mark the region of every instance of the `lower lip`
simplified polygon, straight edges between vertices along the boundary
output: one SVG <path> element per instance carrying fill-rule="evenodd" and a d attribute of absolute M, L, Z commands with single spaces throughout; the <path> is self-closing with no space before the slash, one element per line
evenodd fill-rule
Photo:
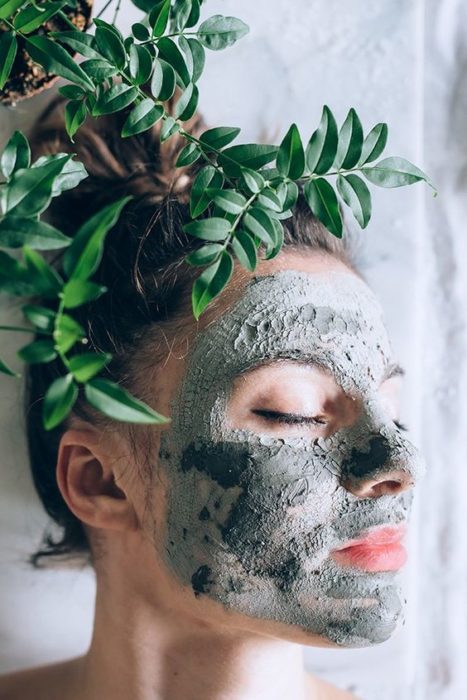
<path fill-rule="evenodd" d="M 351 546 L 333 552 L 332 557 L 340 564 L 344 566 L 353 566 L 370 572 L 387 571 L 394 571 L 400 569 L 405 563 L 407 559 L 407 554 L 403 544 L 399 543 L 376 545 L 367 545 L 363 544 Z"/>

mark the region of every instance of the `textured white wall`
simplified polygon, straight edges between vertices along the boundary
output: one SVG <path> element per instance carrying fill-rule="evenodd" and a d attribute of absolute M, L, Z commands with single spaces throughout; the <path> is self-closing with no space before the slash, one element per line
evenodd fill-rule
<path fill-rule="evenodd" d="M 205 11 L 236 15 L 250 24 L 251 32 L 234 49 L 211 55 L 201 85 L 201 106 L 210 124 L 241 125 L 243 140 L 256 140 L 263 131 L 281 133 L 295 120 L 307 138 L 317 125 L 323 104 L 328 104 L 341 122 L 350 106 L 355 106 L 367 130 L 380 120 L 389 122 L 388 155 L 402 155 L 428 171 L 441 192 L 435 200 L 423 184 L 392 191 L 373 188 L 374 213 L 368 230 L 362 234 L 361 268 L 383 303 L 394 346 L 407 372 L 403 416 L 428 460 L 428 475 L 419 487 L 411 531 L 409 564 L 404 575 L 409 604 L 406 624 L 390 641 L 373 648 L 357 650 L 305 650 L 308 668 L 341 686 L 355 691 L 365 700 L 456 700 L 467 695 L 467 540 L 464 518 L 467 491 L 466 448 L 461 427 L 466 418 L 462 400 L 466 393 L 466 266 L 467 102 L 467 9 L 463 0 L 379 0 L 325 0 L 209 0 Z M 21 417 L 21 385 L 7 378 L 1 380 L 0 407 L 2 457 L 0 479 L 0 672 L 83 653 L 90 638 L 95 583 L 90 571 L 32 573 L 21 560 L 35 547 L 46 521 L 29 478 Z M 25 128 L 52 93 L 45 93 L 12 109 L 0 108 L 1 141 L 15 128 Z M 0 354 L 10 360 L 19 341 L 1 334 Z M 120 27 L 127 27 L 141 15 L 131 6 L 120 12 Z M 2 305 L 1 322 L 13 322 L 14 308 Z"/>

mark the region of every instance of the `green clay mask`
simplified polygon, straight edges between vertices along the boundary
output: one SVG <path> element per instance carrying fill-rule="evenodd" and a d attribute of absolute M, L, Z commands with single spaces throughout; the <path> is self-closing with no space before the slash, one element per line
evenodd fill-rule
<path fill-rule="evenodd" d="M 251 279 L 238 302 L 196 336 L 182 381 L 172 403 L 172 424 L 161 436 L 160 459 L 169 481 L 166 561 L 181 582 L 191 587 L 196 596 L 206 596 L 246 615 L 286 623 L 344 646 L 361 646 L 381 642 L 389 637 L 402 617 L 401 592 L 393 572 L 369 572 L 339 565 L 330 556 L 330 551 L 370 527 L 407 521 L 412 498 L 411 491 L 371 498 L 359 498 L 340 484 L 343 477 L 355 480 L 376 476 L 396 468 L 408 472 L 413 482 L 424 468 L 417 452 L 384 411 L 377 391 L 393 359 L 379 304 L 365 283 L 349 272 L 310 274 L 294 270 L 287 270 Z M 272 360 L 285 359 L 312 363 L 327 370 L 346 394 L 358 397 L 363 407 L 355 422 L 325 438 L 283 437 L 232 427 L 226 419 L 233 382 L 242 372 Z"/>

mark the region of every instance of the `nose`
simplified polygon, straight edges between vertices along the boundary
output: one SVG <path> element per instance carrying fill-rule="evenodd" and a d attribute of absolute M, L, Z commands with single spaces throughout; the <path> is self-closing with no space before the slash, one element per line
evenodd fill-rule
<path fill-rule="evenodd" d="M 347 490 L 360 498 L 377 498 L 384 495 L 397 495 L 413 487 L 423 468 L 421 457 L 415 447 L 397 432 L 393 435 L 379 433 L 371 436 L 366 446 L 362 448 L 353 447 L 349 458 L 345 460 L 342 466 L 341 485 Z"/>

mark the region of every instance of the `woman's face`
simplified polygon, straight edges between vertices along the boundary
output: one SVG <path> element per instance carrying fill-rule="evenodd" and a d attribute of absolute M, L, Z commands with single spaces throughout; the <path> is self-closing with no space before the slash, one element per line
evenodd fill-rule
<path fill-rule="evenodd" d="M 191 591 L 194 606 L 206 600 L 222 604 L 225 610 L 299 631 L 302 643 L 320 638 L 325 643 L 347 646 L 361 646 L 384 641 L 391 635 L 401 615 L 400 590 L 395 578 L 404 556 L 400 546 L 355 549 L 353 558 L 333 552 L 376 527 L 401 526 L 407 521 L 412 497 L 411 487 L 422 469 L 418 454 L 397 425 L 397 370 L 377 301 L 365 283 L 339 261 L 318 256 L 283 253 L 249 279 L 235 303 L 208 324 L 195 336 L 170 402 L 171 423 L 161 432 L 159 462 L 166 485 L 166 520 L 161 551 L 172 574 Z"/>

